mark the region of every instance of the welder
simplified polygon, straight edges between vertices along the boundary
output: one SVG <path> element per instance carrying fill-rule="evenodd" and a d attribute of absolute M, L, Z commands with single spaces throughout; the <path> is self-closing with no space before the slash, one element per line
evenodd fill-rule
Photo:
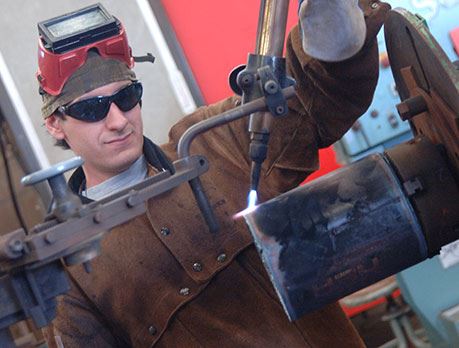
<path fill-rule="evenodd" d="M 68 267 L 73 289 L 59 301 L 57 317 L 46 333 L 50 346 L 81 347 L 130 346 L 189 347 L 197 346 L 258 347 L 290 347 L 363 346 L 362 341 L 338 305 L 334 303 L 291 323 L 284 314 L 253 245 L 253 240 L 242 220 L 232 220 L 233 214 L 245 208 L 250 179 L 249 140 L 247 134 L 248 119 L 242 119 L 203 134 L 193 143 L 193 152 L 206 155 L 211 169 L 201 179 L 221 228 L 214 234 L 208 233 L 190 189 L 183 185 L 147 202 L 147 213 L 114 229 L 103 239 L 101 255 L 94 260 L 91 273 L 86 273 L 79 267 Z M 233 96 L 216 104 L 199 109 L 173 126 L 169 134 L 169 142 L 159 147 L 143 136 L 141 114 L 142 86 L 132 69 L 134 63 L 122 24 L 101 6 L 93 6 L 41 23 L 39 43 L 39 70 L 37 75 L 43 100 L 42 114 L 47 130 L 58 142 L 84 158 L 85 164 L 70 177 L 69 186 L 85 202 L 98 199 L 163 170 L 172 170 L 169 161 L 175 159 L 178 139 L 189 126 L 238 105 L 241 98 Z M 297 82 L 297 96 L 289 101 L 289 114 L 273 121 L 270 128 L 269 150 L 261 168 L 259 195 L 265 200 L 295 187 L 317 168 L 319 148 L 328 146 L 341 137 L 370 104 L 378 76 L 378 57 L 376 37 L 390 6 L 377 1 L 335 0 L 310 0 L 300 2 L 299 25 L 293 28 L 287 42 L 287 71 Z"/>

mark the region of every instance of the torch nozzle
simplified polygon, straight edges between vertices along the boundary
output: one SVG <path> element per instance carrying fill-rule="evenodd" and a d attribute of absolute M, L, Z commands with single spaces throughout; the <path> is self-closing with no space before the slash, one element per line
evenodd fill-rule
<path fill-rule="evenodd" d="M 250 190 L 255 191 L 259 190 L 258 189 L 259 182 L 261 170 L 261 163 L 253 161 L 252 160 L 251 173 Z"/>

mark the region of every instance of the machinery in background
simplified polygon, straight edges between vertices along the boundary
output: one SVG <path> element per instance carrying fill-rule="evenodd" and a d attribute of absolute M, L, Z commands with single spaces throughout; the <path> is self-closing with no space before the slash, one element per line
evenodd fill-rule
<path fill-rule="evenodd" d="M 442 249 L 440 255 L 424 261 L 397 274 L 396 279 L 405 300 L 416 314 L 425 329 L 431 344 L 436 347 L 445 347 L 459 345 L 459 338 L 455 315 L 455 311 L 448 309 L 455 308 L 459 303 L 459 296 L 456 291 L 459 277 L 459 255 L 456 250 L 459 243 L 453 243 Z M 373 102 L 367 111 L 334 147 L 339 162 L 347 164 L 375 152 L 381 152 L 412 137 L 412 133 L 408 122 L 402 122 L 395 106 L 398 101 L 398 94 L 391 71 L 383 34 L 381 31 L 378 36 L 378 42 L 380 53 L 380 76 Z M 432 34 L 450 59 L 455 62 L 459 57 L 459 0 L 450 1 L 436 0 L 431 1 L 405 0 L 387 0 L 393 7 L 400 6 L 422 17 L 426 22 Z M 392 330 L 400 340 L 404 339 L 401 330 Z M 436 301 L 431 301 L 434 295 Z"/>
<path fill-rule="evenodd" d="M 347 164 L 374 152 L 381 152 L 398 144 L 412 138 L 412 133 L 408 122 L 402 122 L 395 106 L 399 99 L 398 92 L 393 77 L 382 30 L 378 36 L 378 43 L 380 54 L 380 75 L 372 103 L 367 111 L 342 138 L 334 146 L 339 162 Z M 415 14 L 422 16 L 426 21 L 432 34 L 449 57 L 454 60 L 459 58 L 459 4 L 458 0 L 446 1 L 388 0 L 393 7 L 402 7 Z"/>

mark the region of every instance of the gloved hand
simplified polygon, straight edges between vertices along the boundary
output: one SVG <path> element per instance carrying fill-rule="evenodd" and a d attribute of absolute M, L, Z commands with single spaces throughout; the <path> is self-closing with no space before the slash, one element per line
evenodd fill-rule
<path fill-rule="evenodd" d="M 344 60 L 356 54 L 362 47 L 364 43 L 366 35 L 366 27 L 363 13 L 358 4 L 358 0 L 300 0 L 299 19 L 302 32 L 302 43 L 304 51 L 309 55 L 320 60 L 332 62 Z"/>

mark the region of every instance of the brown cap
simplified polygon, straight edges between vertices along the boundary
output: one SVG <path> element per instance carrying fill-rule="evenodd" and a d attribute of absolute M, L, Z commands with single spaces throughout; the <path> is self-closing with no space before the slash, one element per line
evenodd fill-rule
<path fill-rule="evenodd" d="M 56 96 L 45 93 L 42 96 L 43 103 L 41 108 L 43 119 L 51 116 L 59 107 L 67 104 L 84 94 L 90 91 L 110 83 L 125 80 L 136 81 L 136 76 L 133 70 L 129 69 L 125 63 L 119 60 L 102 58 L 97 52 L 92 51 L 88 51 L 87 59 L 84 65 L 74 72 L 65 84 L 60 94 Z"/>

